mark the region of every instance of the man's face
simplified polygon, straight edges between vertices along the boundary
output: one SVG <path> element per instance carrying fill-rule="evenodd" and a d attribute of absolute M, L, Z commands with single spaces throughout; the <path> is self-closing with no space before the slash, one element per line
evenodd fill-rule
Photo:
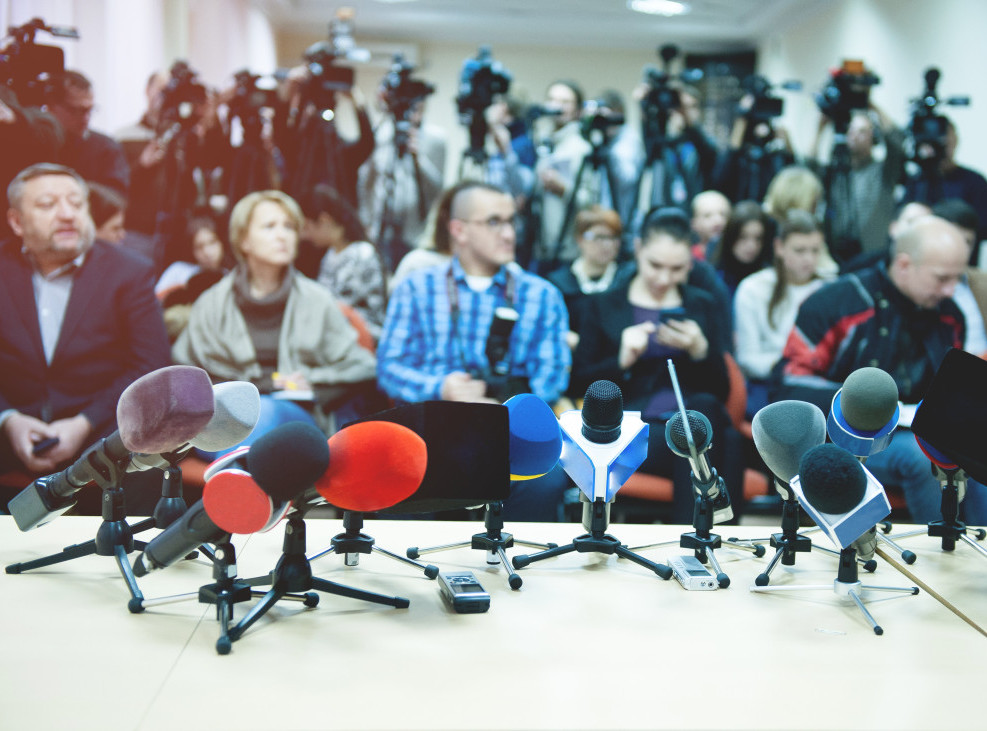
<path fill-rule="evenodd" d="M 560 114 L 554 118 L 557 127 L 560 127 L 576 119 L 579 113 L 578 102 L 575 92 L 568 86 L 564 84 L 553 84 L 547 91 L 545 106 L 550 109 L 559 110 Z"/>
<path fill-rule="evenodd" d="M 480 276 L 492 276 L 504 265 L 515 260 L 516 234 L 514 224 L 516 209 L 513 199 L 508 195 L 482 189 L 470 191 L 462 215 L 450 221 L 450 232 L 453 238 L 456 252 L 464 269 L 468 274 Z"/>
<path fill-rule="evenodd" d="M 853 155 L 863 158 L 869 157 L 872 151 L 874 134 L 873 125 L 869 119 L 864 115 L 858 114 L 853 117 L 849 125 L 846 137 L 848 148 Z"/>
<path fill-rule="evenodd" d="M 702 195 L 695 200 L 692 222 L 692 228 L 703 242 L 707 242 L 721 235 L 730 214 L 730 203 L 725 197 L 717 195 Z"/>
<path fill-rule="evenodd" d="M 88 127 L 92 111 L 94 107 L 94 96 L 92 90 L 83 90 L 76 88 L 68 88 L 62 101 L 52 104 L 50 110 L 60 123 L 67 134 L 71 136 L 79 137 L 83 136 Z"/>
<path fill-rule="evenodd" d="M 94 238 L 94 227 L 89 214 L 88 201 L 84 190 L 75 179 L 67 175 L 51 174 L 36 177 L 26 182 L 23 195 L 18 206 L 8 211 L 8 221 L 13 231 L 22 238 L 24 247 L 39 260 L 54 263 L 67 263 L 89 248 Z"/>
<path fill-rule="evenodd" d="M 899 290 L 920 307 L 936 308 L 942 300 L 952 297 L 956 286 L 966 268 L 969 256 L 969 249 L 957 228 L 951 224 L 933 225 L 924 220 L 914 225 L 923 227 L 923 245 L 921 253 L 914 256 L 899 255 L 892 266 L 895 272 L 894 281 Z"/>

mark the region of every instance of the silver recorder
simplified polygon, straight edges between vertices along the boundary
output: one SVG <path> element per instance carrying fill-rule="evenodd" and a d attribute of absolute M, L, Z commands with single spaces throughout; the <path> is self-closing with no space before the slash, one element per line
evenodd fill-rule
<path fill-rule="evenodd" d="M 668 558 L 667 562 L 676 578 L 683 587 L 688 590 L 717 590 L 718 584 L 715 576 L 709 569 L 693 556 L 676 556 Z"/>

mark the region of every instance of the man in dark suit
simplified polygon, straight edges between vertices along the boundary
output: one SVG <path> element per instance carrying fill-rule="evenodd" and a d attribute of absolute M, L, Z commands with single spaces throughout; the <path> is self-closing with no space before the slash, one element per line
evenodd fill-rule
<path fill-rule="evenodd" d="M 59 470 L 93 442 L 116 429 L 115 410 L 119 395 L 135 378 L 170 363 L 169 347 L 160 309 L 154 297 L 151 265 L 129 252 L 94 239 L 86 182 L 72 169 L 43 162 L 20 171 L 8 188 L 8 222 L 17 237 L 0 245 L 0 397 L 0 474 L 13 470 L 44 474 Z M 41 441 L 58 442 L 35 454 Z"/>

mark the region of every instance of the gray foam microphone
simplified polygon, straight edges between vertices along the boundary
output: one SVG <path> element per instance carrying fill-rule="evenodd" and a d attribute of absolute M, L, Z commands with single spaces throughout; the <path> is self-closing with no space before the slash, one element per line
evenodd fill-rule
<path fill-rule="evenodd" d="M 213 391 L 215 406 L 213 417 L 199 433 L 189 442 L 192 446 L 208 452 L 215 452 L 227 449 L 241 442 L 251 434 L 258 420 L 260 411 L 260 397 L 258 389 L 254 384 L 244 381 L 231 381 L 213 385 Z"/>
<path fill-rule="evenodd" d="M 752 434 L 756 449 L 767 467 L 775 477 L 778 489 L 784 499 L 789 499 L 789 483 L 799 472 L 800 462 L 807 451 L 826 442 L 826 418 L 821 409 L 811 403 L 795 400 L 786 400 L 769 404 L 758 411 L 752 421 Z"/>

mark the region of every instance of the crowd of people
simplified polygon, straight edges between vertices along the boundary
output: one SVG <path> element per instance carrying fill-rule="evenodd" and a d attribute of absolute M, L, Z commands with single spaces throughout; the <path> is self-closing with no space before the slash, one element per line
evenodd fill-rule
<path fill-rule="evenodd" d="M 687 462 L 668 451 L 663 432 L 676 406 L 667 361 L 675 363 L 686 405 L 709 418 L 715 436 L 710 458 L 732 494 L 736 518 L 743 513 L 742 474 L 752 457 L 725 408 L 730 388 L 728 365 L 734 359 L 746 382 L 749 418 L 770 401 L 797 397 L 829 410 L 833 395 L 852 370 L 875 365 L 894 376 L 903 404 L 917 404 L 950 347 L 987 356 L 987 281 L 976 265 L 987 220 L 987 179 L 955 162 L 957 130 L 948 122 L 935 182 L 905 176 L 904 131 L 874 105 L 853 111 L 846 136 L 848 168 L 794 152 L 783 129 L 749 118 L 750 98 L 740 99 L 732 137 L 720 144 L 703 129 L 701 93 L 682 86 L 658 141 L 628 123 L 586 123 L 625 112 L 620 93 L 605 89 L 590 103 L 575 80 L 552 82 L 534 117 L 510 97 L 496 97 L 485 111 L 486 139 L 456 180 L 447 180 L 448 134 L 426 123 L 426 92 L 397 105 L 383 86 L 378 110 L 369 110 L 355 90 L 333 91 L 331 116 L 303 71 L 288 75 L 274 108 L 251 123 L 231 92 L 215 93 L 171 71 L 148 79 L 146 114 L 114 138 L 88 129 L 95 93 L 82 72 L 64 72 L 43 109 L 21 106 L 8 89 L 0 97 L 0 132 L 7 142 L 33 134 L 33 160 L 20 147 L 6 165 L 8 238 L 0 253 L 0 473 L 50 474 L 114 428 L 113 410 L 122 390 L 141 374 L 170 363 L 199 365 L 216 381 L 251 380 L 262 393 L 262 418 L 249 441 L 284 421 L 307 420 L 328 433 L 390 404 L 434 399 L 502 402 L 514 394 L 531 391 L 558 409 L 577 403 L 591 382 L 605 377 L 621 386 L 625 404 L 651 425 L 649 455 L 641 470 L 673 478 L 672 521 L 691 523 L 694 497 Z M 876 477 L 903 490 L 914 522 L 937 519 L 940 487 L 905 424 L 889 448 L 867 462 Z M 517 484 L 504 514 L 517 519 L 561 519 L 568 483 L 558 468 L 541 479 Z M 987 490 L 971 481 L 964 506 L 968 521 L 987 524 Z M 489 341 L 494 318 L 514 323 L 506 347 L 494 354 Z M 175 117 L 178 92 L 196 114 Z M 820 113 L 820 132 L 834 120 Z"/>

